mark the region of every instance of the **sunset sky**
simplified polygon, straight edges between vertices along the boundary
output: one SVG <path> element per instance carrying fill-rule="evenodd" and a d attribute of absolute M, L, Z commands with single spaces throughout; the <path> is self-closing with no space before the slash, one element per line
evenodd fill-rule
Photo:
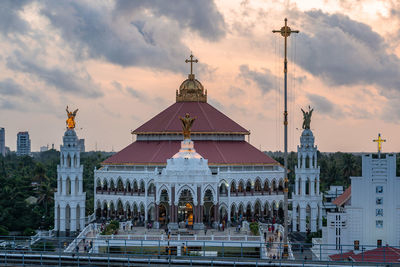
<path fill-rule="evenodd" d="M 302 114 L 300 109 L 311 105 L 314 109 L 311 125 L 319 150 L 329 152 L 339 151 L 352 152 L 376 151 L 376 144 L 371 141 L 380 133 L 387 141 L 383 146 L 384 152 L 400 152 L 400 1 L 336 0 L 266 1 L 201 0 L 195 1 L 180 0 L 90 1 L 9 1 L 0 1 L 0 127 L 6 128 L 6 145 L 15 150 L 17 132 L 28 130 L 32 141 L 32 151 L 38 151 L 40 146 L 54 143 L 58 150 L 65 129 L 66 107 L 79 108 L 77 119 L 77 132 L 80 138 L 86 138 L 86 150 L 93 150 L 118 151 L 133 141 L 130 132 L 175 102 L 175 91 L 187 76 L 190 66 L 184 62 L 191 52 L 200 62 L 193 67 L 196 77 L 208 91 L 209 103 L 251 131 L 250 143 L 263 150 L 283 150 L 283 126 L 282 122 L 283 102 L 283 38 L 271 31 L 281 29 L 286 16 L 290 27 L 301 32 L 289 37 L 289 150 L 295 150 L 301 133 Z"/>

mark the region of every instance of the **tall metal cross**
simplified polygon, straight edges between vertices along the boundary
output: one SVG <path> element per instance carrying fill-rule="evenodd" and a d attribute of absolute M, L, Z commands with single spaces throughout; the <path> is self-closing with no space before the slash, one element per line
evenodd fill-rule
<path fill-rule="evenodd" d="M 189 63 L 190 61 L 190 75 L 193 75 L 193 63 L 198 63 L 198 59 L 193 60 L 193 56 L 191 53 L 190 58 L 190 60 L 188 59 L 185 60 L 186 63 Z"/>
<path fill-rule="evenodd" d="M 378 144 L 378 154 L 380 157 L 380 154 L 382 150 L 382 143 L 385 142 L 386 142 L 386 140 L 381 138 L 381 134 L 379 132 L 378 137 L 378 139 L 374 139 L 373 142 L 377 142 Z"/>
<path fill-rule="evenodd" d="M 289 182 L 287 174 L 288 172 L 288 156 L 287 150 L 288 142 L 287 138 L 288 128 L 288 122 L 287 99 L 287 56 L 287 37 L 289 37 L 291 33 L 299 33 L 299 30 L 291 30 L 291 28 L 287 26 L 287 17 L 284 20 L 284 26 L 279 30 L 273 30 L 272 33 L 280 33 L 284 38 L 284 114 L 283 112 L 284 118 L 284 183 L 285 186 L 284 191 L 284 237 L 283 241 L 284 245 L 283 253 L 282 257 L 287 258 L 288 256 L 288 182 Z"/>

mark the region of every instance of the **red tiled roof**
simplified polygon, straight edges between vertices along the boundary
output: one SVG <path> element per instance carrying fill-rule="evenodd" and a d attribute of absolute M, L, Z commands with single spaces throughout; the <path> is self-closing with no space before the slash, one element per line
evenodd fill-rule
<path fill-rule="evenodd" d="M 278 164 L 275 160 L 251 145 L 245 141 L 194 141 L 194 145 L 196 150 L 203 158 L 208 159 L 208 163 L 212 165 L 227 165 L 231 164 L 235 165 L 258 164 L 264 165 L 269 164 Z M 171 158 L 174 154 L 178 152 L 180 147 L 180 141 L 136 141 L 104 161 L 103 164 L 144 164 L 148 165 L 161 164 L 166 164 L 167 159 Z"/>
<path fill-rule="evenodd" d="M 135 133 L 167 133 L 169 132 L 182 133 L 182 126 L 179 117 L 183 117 L 188 112 L 192 117 L 196 117 L 196 120 L 193 125 L 192 133 L 204 132 L 211 133 L 215 132 L 224 133 L 235 133 L 248 134 L 248 131 L 228 117 L 209 104 L 204 102 L 177 102 L 172 105 L 151 119 L 132 132 Z"/>
<path fill-rule="evenodd" d="M 400 249 L 392 247 L 386 246 L 382 247 L 380 247 L 375 249 L 366 251 L 362 253 L 357 254 L 350 257 L 353 261 L 358 262 L 375 262 L 396 263 L 400 263 Z"/>
<path fill-rule="evenodd" d="M 333 261 L 345 261 L 349 260 L 349 257 L 355 255 L 353 251 L 348 251 L 350 252 L 336 254 L 330 255 L 329 254 L 329 258 Z"/>
<path fill-rule="evenodd" d="M 342 206 L 345 202 L 349 200 L 351 196 L 351 186 L 349 186 L 345 191 L 345 192 L 335 199 L 332 203 L 336 205 L 337 206 Z"/>

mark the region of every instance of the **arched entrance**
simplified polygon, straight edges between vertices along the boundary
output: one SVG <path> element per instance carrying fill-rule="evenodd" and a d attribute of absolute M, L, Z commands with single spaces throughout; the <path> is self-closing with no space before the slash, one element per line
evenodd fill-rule
<path fill-rule="evenodd" d="M 158 220 L 160 224 L 160 227 L 167 226 L 170 220 L 169 215 L 169 198 L 168 191 L 165 189 L 164 188 L 161 192 L 160 197 L 160 203 L 158 209 Z"/>
<path fill-rule="evenodd" d="M 219 222 L 223 222 L 223 220 L 226 224 L 227 222 L 228 215 L 227 210 L 225 206 L 221 206 L 220 208 L 219 217 Z"/>
<path fill-rule="evenodd" d="M 178 222 L 185 222 L 185 225 L 192 226 L 194 221 L 193 206 L 193 197 L 190 190 L 186 189 L 184 189 L 181 193 L 179 198 L 178 209 Z"/>
<path fill-rule="evenodd" d="M 214 211 L 213 198 L 213 194 L 211 190 L 209 189 L 205 191 L 203 199 L 203 221 L 206 226 L 211 227 L 211 226 L 213 219 Z"/>

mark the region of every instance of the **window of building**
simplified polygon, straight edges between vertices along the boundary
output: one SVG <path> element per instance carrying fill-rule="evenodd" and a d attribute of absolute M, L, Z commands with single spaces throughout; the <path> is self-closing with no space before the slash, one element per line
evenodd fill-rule
<path fill-rule="evenodd" d="M 378 205 L 382 205 L 383 203 L 383 198 L 381 197 L 377 197 L 376 200 L 376 204 Z"/>
<path fill-rule="evenodd" d="M 359 240 L 354 240 L 354 250 L 359 250 Z"/>
<path fill-rule="evenodd" d="M 383 209 L 376 209 L 376 216 L 383 216 Z"/>
<path fill-rule="evenodd" d="M 379 194 L 383 193 L 383 186 L 376 186 L 376 193 L 380 193 Z"/>
<path fill-rule="evenodd" d="M 377 240 L 377 247 L 381 247 L 382 245 L 382 240 L 378 239 L 380 240 Z"/>
<path fill-rule="evenodd" d="M 376 220 L 376 228 L 383 228 L 383 220 Z"/>

